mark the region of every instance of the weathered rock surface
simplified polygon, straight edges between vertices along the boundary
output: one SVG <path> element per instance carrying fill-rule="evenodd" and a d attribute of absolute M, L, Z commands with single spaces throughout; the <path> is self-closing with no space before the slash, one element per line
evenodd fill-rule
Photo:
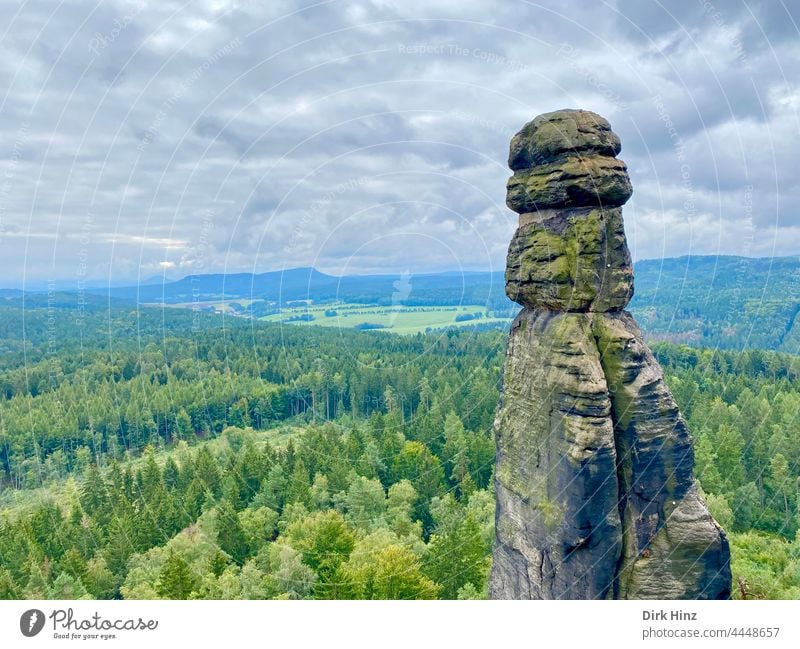
<path fill-rule="evenodd" d="M 522 304 L 562 311 L 605 311 L 625 308 L 633 294 L 633 270 L 624 232 L 621 208 L 588 208 L 551 209 L 521 215 L 520 224 L 509 247 L 506 272 L 506 291 L 509 298 Z"/>
<path fill-rule="evenodd" d="M 619 206 L 631 195 L 625 165 L 613 157 L 620 151 L 619 140 L 605 120 L 589 111 L 561 111 L 538 117 L 512 139 L 509 164 L 515 172 L 509 184 L 509 206 L 521 213 L 520 226 L 509 247 L 506 293 L 524 307 L 511 328 L 505 364 L 503 397 L 496 416 L 497 461 L 496 470 L 497 525 L 490 593 L 493 598 L 569 599 L 726 598 L 731 594 L 728 540 L 699 498 L 692 474 L 694 460 L 690 435 L 659 368 L 632 317 L 623 310 L 633 295 L 633 274 Z M 593 173 L 582 176 L 561 173 L 577 160 Z M 591 177 L 596 193 L 581 179 Z"/>
<path fill-rule="evenodd" d="M 510 148 L 509 165 L 514 172 L 507 184 L 507 206 L 520 214 L 550 208 L 560 208 L 576 206 L 598 206 L 607 208 L 621 206 L 630 198 L 632 191 L 625 163 L 615 158 L 620 150 L 620 141 L 606 120 L 591 111 L 564 110 L 538 116 L 513 137 Z"/>
<path fill-rule="evenodd" d="M 729 596 L 731 583 L 727 538 L 698 497 L 693 476 L 694 457 L 691 438 L 673 397 L 663 380 L 662 370 L 646 345 L 632 315 L 624 312 L 595 314 L 593 330 L 610 394 L 618 460 L 619 504 L 624 525 L 622 554 L 615 585 L 615 597 L 622 599 L 709 599 Z"/>
<path fill-rule="evenodd" d="M 632 193 L 625 163 L 614 158 L 571 156 L 562 161 L 547 164 L 516 172 L 508 181 L 506 202 L 509 208 L 519 213 L 530 212 L 547 208 L 595 205 L 605 207 L 622 206 L 630 197 Z"/>
<path fill-rule="evenodd" d="M 592 314 L 555 312 L 537 309 L 523 309 L 512 325 L 505 365 L 503 402 L 495 423 L 497 439 L 496 479 L 497 521 L 491 596 L 497 598 L 563 599 L 568 598 L 606 598 L 610 595 L 622 544 L 622 531 L 618 507 L 617 462 L 609 392 L 591 329 Z"/>
<path fill-rule="evenodd" d="M 609 122 L 592 111 L 566 109 L 541 115 L 525 125 L 512 139 L 510 145 L 509 166 L 513 171 L 521 170 L 555 161 L 566 155 L 579 154 L 615 157 L 621 150 L 621 144 L 618 137 L 612 130 Z"/>

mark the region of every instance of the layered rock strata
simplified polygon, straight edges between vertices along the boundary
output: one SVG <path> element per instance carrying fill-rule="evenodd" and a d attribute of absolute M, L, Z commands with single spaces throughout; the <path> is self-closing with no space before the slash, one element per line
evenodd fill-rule
<path fill-rule="evenodd" d="M 632 263 L 625 238 L 621 206 L 632 194 L 625 164 L 616 158 L 621 144 L 606 120 L 591 112 L 565 110 L 538 116 L 512 139 L 508 166 L 515 172 L 508 183 L 508 206 L 520 214 L 520 225 L 510 244 L 506 272 L 506 294 L 524 307 L 512 325 L 505 359 L 503 396 L 496 417 L 496 537 L 489 593 L 495 599 L 720 599 L 731 595 L 728 540 L 699 498 L 692 474 L 694 460 L 691 438 L 659 367 L 630 314 L 623 310 L 633 295 Z"/>

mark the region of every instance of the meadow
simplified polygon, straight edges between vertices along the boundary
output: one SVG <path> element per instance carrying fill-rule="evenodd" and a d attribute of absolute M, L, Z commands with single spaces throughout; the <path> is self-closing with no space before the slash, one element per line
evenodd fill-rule
<path fill-rule="evenodd" d="M 490 313 L 483 306 L 477 305 L 416 307 L 412 306 L 393 306 L 389 307 L 347 303 L 319 305 L 306 305 L 283 308 L 277 313 L 259 318 L 267 322 L 314 325 L 328 327 L 385 330 L 399 334 L 410 334 L 423 333 L 432 329 L 466 326 L 478 324 L 500 324 L 508 323 L 510 319 L 490 317 Z"/>

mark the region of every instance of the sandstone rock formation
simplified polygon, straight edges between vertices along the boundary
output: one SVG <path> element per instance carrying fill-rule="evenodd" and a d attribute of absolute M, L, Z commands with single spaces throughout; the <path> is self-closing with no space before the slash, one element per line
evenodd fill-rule
<path fill-rule="evenodd" d="M 731 579 L 727 538 L 699 498 L 692 474 L 694 460 L 690 435 L 658 365 L 630 314 L 623 310 L 633 295 L 633 270 L 624 232 L 621 207 L 632 193 L 625 163 L 616 158 L 621 144 L 606 120 L 588 111 L 565 110 L 538 116 L 511 139 L 509 165 L 514 172 L 508 183 L 507 204 L 520 215 L 520 224 L 508 250 L 506 293 L 524 307 L 512 325 L 505 362 L 503 395 L 496 417 L 496 536 L 489 596 L 499 599 L 728 599 Z"/>

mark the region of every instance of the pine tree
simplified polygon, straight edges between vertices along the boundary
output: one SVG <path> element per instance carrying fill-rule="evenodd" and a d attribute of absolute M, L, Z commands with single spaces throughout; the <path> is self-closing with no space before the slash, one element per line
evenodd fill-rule
<path fill-rule="evenodd" d="M 207 447 L 202 446 L 197 453 L 195 459 L 195 476 L 205 490 L 211 492 L 215 497 L 219 496 L 221 487 L 221 480 L 217 462 L 211 454 Z"/>
<path fill-rule="evenodd" d="M 266 506 L 280 513 L 283 508 L 286 492 L 286 486 L 287 482 L 283 468 L 279 462 L 272 466 L 266 479 L 262 481 L 260 489 L 258 493 L 251 503 L 254 506 Z"/>
<path fill-rule="evenodd" d="M 791 475 L 786 457 L 781 453 L 777 453 L 770 461 L 767 485 L 772 493 L 773 499 L 772 504 L 775 509 L 781 512 L 782 516 L 781 532 L 785 528 L 792 526 L 794 510 L 792 501 L 796 490 L 796 478 Z"/>
<path fill-rule="evenodd" d="M 197 586 L 197 582 L 187 562 L 177 553 L 170 551 L 159 574 L 155 585 L 155 589 L 159 596 L 165 599 L 180 600 L 188 599 Z"/>
<path fill-rule="evenodd" d="M 127 515 L 114 518 L 109 527 L 107 543 L 103 549 L 103 556 L 109 569 L 116 575 L 123 575 L 125 570 L 128 558 L 134 553 L 133 538 L 131 531 L 131 522 Z"/>
<path fill-rule="evenodd" d="M 174 436 L 176 440 L 181 439 L 187 439 L 194 434 L 191 418 L 188 414 L 185 409 L 181 408 L 176 416 L 175 427 L 175 432 Z"/>
<path fill-rule="evenodd" d="M 86 513 L 100 521 L 107 520 L 110 505 L 106 485 L 96 465 L 91 465 L 87 471 L 83 484 L 80 491 L 80 503 L 83 509 Z"/>
<path fill-rule="evenodd" d="M 0 567 L 0 600 L 14 600 L 20 598 L 20 591 L 9 571 L 2 567 Z"/>
<path fill-rule="evenodd" d="M 180 471 L 177 464 L 170 455 L 166 460 L 163 472 L 163 476 L 164 484 L 167 490 L 173 491 L 178 487 L 180 475 Z"/>
<path fill-rule="evenodd" d="M 60 571 L 76 578 L 81 579 L 85 576 L 87 567 L 85 559 L 76 548 L 72 547 L 67 549 L 60 559 L 58 563 Z"/>
<path fill-rule="evenodd" d="M 246 535 L 234 506 L 225 498 L 217 507 L 218 527 L 218 533 L 217 542 L 221 550 L 229 555 L 238 565 L 242 565 L 248 553 L 248 545 Z"/>
<path fill-rule="evenodd" d="M 24 599 L 47 599 L 49 591 L 48 576 L 49 566 L 46 562 L 40 564 L 31 558 L 28 562 L 28 571 L 29 577 L 23 592 Z"/>
<path fill-rule="evenodd" d="M 294 465 L 294 469 L 289 480 L 289 484 L 286 490 L 286 503 L 302 503 L 307 506 L 311 501 L 311 485 L 308 479 L 308 472 L 302 458 L 298 458 Z"/>

